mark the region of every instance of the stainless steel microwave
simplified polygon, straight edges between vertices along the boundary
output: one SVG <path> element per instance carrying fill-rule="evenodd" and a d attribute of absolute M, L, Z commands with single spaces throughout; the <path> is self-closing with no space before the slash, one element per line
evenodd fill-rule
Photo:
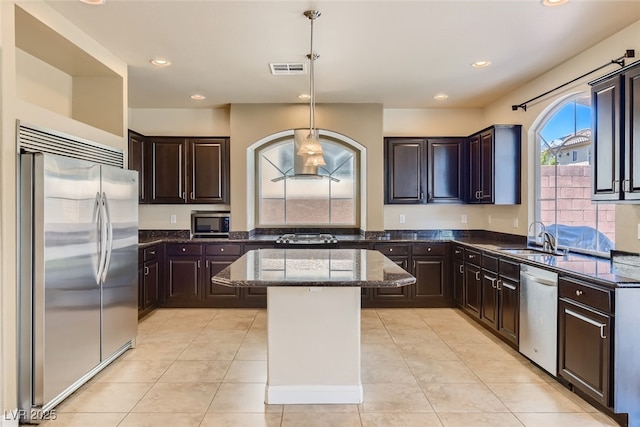
<path fill-rule="evenodd" d="M 193 211 L 191 214 L 191 233 L 192 237 L 228 237 L 230 228 L 230 212 L 224 211 L 225 212 L 219 211 L 215 212 L 209 211 Z"/>

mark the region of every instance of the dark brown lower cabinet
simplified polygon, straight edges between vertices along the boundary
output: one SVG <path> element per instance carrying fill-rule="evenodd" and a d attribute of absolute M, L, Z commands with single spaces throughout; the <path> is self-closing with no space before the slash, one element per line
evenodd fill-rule
<path fill-rule="evenodd" d="M 169 306 L 180 306 L 185 303 L 197 301 L 201 299 L 200 284 L 202 273 L 202 261 L 201 256 L 176 256 L 168 255 L 166 265 L 166 283 L 163 304 Z"/>
<path fill-rule="evenodd" d="M 241 294 L 242 288 L 224 286 L 211 283 L 211 277 L 215 275 L 234 262 L 238 258 L 224 258 L 213 256 L 205 256 L 205 274 L 202 285 L 204 290 L 204 299 L 221 302 L 229 300 L 234 301 L 239 301 L 241 298 Z"/>
<path fill-rule="evenodd" d="M 612 318 L 607 314 L 574 303 L 569 299 L 561 298 L 559 302 L 559 376 L 571 383 L 573 387 L 606 406 L 612 406 L 610 393 L 611 387 L 611 344 Z"/>
<path fill-rule="evenodd" d="M 391 303 L 395 302 L 404 303 L 409 302 L 415 285 L 389 288 L 372 288 L 372 299 L 373 303 L 380 302 Z M 379 251 L 405 270 L 410 272 L 409 266 L 410 256 L 410 245 L 406 244 L 375 244 L 374 249 Z"/>
<path fill-rule="evenodd" d="M 453 262 L 454 269 L 453 272 L 453 298 L 454 302 L 458 307 L 463 308 L 465 299 L 464 296 L 464 282 L 465 278 L 464 265 L 464 261 L 461 259 L 455 258 Z"/>
<path fill-rule="evenodd" d="M 466 262 L 464 270 L 464 287 L 465 299 L 464 308 L 468 313 L 477 318 L 480 318 L 482 291 L 481 267 L 477 265 Z"/>
<path fill-rule="evenodd" d="M 411 273 L 416 277 L 416 283 L 414 289 L 413 300 L 416 306 L 425 307 L 448 307 L 452 306 L 450 287 L 449 285 L 450 277 L 448 259 L 448 245 L 445 243 L 412 244 L 412 268 Z"/>
<path fill-rule="evenodd" d="M 499 281 L 498 305 L 499 309 L 497 328 L 500 334 L 509 341 L 518 346 L 519 338 L 519 280 L 515 280 L 501 275 Z"/>
<path fill-rule="evenodd" d="M 160 276 L 159 271 L 159 246 L 152 246 L 138 251 L 138 319 L 151 312 L 157 306 L 159 297 Z"/>
<path fill-rule="evenodd" d="M 494 272 L 486 270 L 482 270 L 481 275 L 481 304 L 480 308 L 481 314 L 480 319 L 486 324 L 494 328 L 496 327 L 498 320 L 498 291 L 497 287 L 498 283 L 498 275 Z"/>

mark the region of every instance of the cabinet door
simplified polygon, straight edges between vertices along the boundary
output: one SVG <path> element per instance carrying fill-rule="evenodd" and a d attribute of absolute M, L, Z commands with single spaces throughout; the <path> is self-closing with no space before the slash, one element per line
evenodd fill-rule
<path fill-rule="evenodd" d="M 623 184 L 624 200 L 640 200 L 640 67 L 636 67 L 625 74 L 625 152 L 625 174 Z"/>
<path fill-rule="evenodd" d="M 460 307 L 464 307 L 464 280 L 465 276 L 464 271 L 464 262 L 460 259 L 454 259 L 453 285 L 453 294 L 454 302 Z"/>
<path fill-rule="evenodd" d="M 191 301 L 200 299 L 199 287 L 201 272 L 201 257 L 185 256 L 169 256 L 167 259 L 166 281 L 167 287 L 165 291 L 165 298 L 169 301 L 173 300 L 178 301 Z"/>
<path fill-rule="evenodd" d="M 211 283 L 211 277 L 218 273 L 234 262 L 236 258 L 205 257 L 206 273 L 203 278 L 203 287 L 205 290 L 205 299 L 224 300 L 239 300 L 241 296 L 241 288 L 224 286 Z"/>
<path fill-rule="evenodd" d="M 143 288 L 144 308 L 146 310 L 155 307 L 157 303 L 159 286 L 158 265 L 158 261 L 149 261 L 144 264 L 144 284 Z"/>
<path fill-rule="evenodd" d="M 180 138 L 149 138 L 151 154 L 151 203 L 185 203 L 186 197 L 185 174 L 185 140 Z"/>
<path fill-rule="evenodd" d="M 559 367 L 559 375 L 568 381 L 574 386 L 606 406 L 610 406 L 610 398 L 611 344 L 610 340 L 611 328 L 611 317 L 584 308 L 562 299 L 559 302 Z"/>
<path fill-rule="evenodd" d="M 480 175 L 481 179 L 480 188 L 480 197 L 481 203 L 493 203 L 494 199 L 493 193 L 494 185 L 494 134 L 493 129 L 480 134 L 480 146 L 481 156 Z"/>
<path fill-rule="evenodd" d="M 618 200 L 620 188 L 620 119 L 620 77 L 616 76 L 593 86 L 591 92 L 592 114 L 592 200 Z"/>
<path fill-rule="evenodd" d="M 482 174 L 480 135 L 474 135 L 469 138 L 469 183 L 468 190 L 469 188 L 468 201 L 470 203 L 481 203 L 482 201 L 481 197 L 482 183 L 481 172 Z"/>
<path fill-rule="evenodd" d="M 429 307 L 442 307 L 449 306 L 448 297 L 446 290 L 445 263 L 445 257 L 437 256 L 430 257 L 414 257 L 413 262 L 413 274 L 416 278 L 415 291 L 413 298 L 420 306 Z"/>
<path fill-rule="evenodd" d="M 147 203 L 146 165 L 147 163 L 146 156 L 147 149 L 145 137 L 129 130 L 128 151 L 128 169 L 138 171 L 138 187 L 139 203 Z"/>
<path fill-rule="evenodd" d="M 481 290 L 482 294 L 481 301 L 481 318 L 483 322 L 494 328 L 497 328 L 498 318 L 498 295 L 497 284 L 498 278 L 496 274 L 486 270 L 482 270 L 481 275 Z"/>
<path fill-rule="evenodd" d="M 189 177 L 187 199 L 189 203 L 229 203 L 229 168 L 228 141 L 225 139 L 218 139 L 204 138 L 202 139 L 191 139 L 187 140 L 189 159 L 188 169 Z"/>
<path fill-rule="evenodd" d="M 498 332 L 504 337 L 515 344 L 518 344 L 519 316 L 519 282 L 500 275 L 500 280 L 498 283 Z"/>
<path fill-rule="evenodd" d="M 457 203 L 461 202 L 463 197 L 461 185 L 462 182 L 460 174 L 463 162 L 463 139 L 442 138 L 440 139 L 429 139 L 427 143 L 427 160 L 428 168 L 427 201 L 431 203 Z"/>
<path fill-rule="evenodd" d="M 144 263 L 138 263 L 138 311 L 140 317 L 144 309 Z"/>
<path fill-rule="evenodd" d="M 475 264 L 465 263 L 465 272 L 464 276 L 465 282 L 465 286 L 464 290 L 465 296 L 465 303 L 464 308 L 476 317 L 480 318 L 481 300 L 482 291 L 481 290 L 481 268 Z"/>
<path fill-rule="evenodd" d="M 400 138 L 390 138 L 385 140 L 386 145 L 385 174 L 386 179 L 385 192 L 385 203 L 390 204 L 417 204 L 425 202 L 424 193 L 426 186 L 425 153 L 424 139 Z"/>

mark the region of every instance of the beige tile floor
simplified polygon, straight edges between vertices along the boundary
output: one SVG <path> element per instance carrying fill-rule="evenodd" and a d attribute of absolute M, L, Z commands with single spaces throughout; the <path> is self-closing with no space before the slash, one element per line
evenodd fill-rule
<path fill-rule="evenodd" d="M 317 426 L 338 427 L 484 426 L 571 427 L 609 426 L 616 425 L 612 420 L 560 385 L 517 353 L 455 309 L 366 309 L 362 311 L 362 378 L 365 403 L 358 405 L 267 405 L 263 404 L 266 375 L 266 311 L 239 309 L 158 309 L 140 322 L 137 347 L 129 351 L 57 407 L 57 420 L 42 424 L 47 427 L 171 426 L 198 427 L 228 426 L 239 427 L 313 427 Z"/>

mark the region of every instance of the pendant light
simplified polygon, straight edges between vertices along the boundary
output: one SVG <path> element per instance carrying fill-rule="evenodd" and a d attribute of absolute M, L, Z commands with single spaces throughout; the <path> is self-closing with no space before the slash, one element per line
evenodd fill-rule
<path fill-rule="evenodd" d="M 305 164 L 309 163 L 308 166 L 321 166 L 326 165 L 323 157 L 323 150 L 320 144 L 318 132 L 315 123 L 315 77 L 314 62 L 320 57 L 313 50 L 313 31 L 314 21 L 322 14 L 317 10 L 308 10 L 303 13 L 311 22 L 310 52 L 307 56 L 310 62 L 310 102 L 309 133 L 304 141 L 300 145 L 297 155 L 302 156 L 308 156 Z"/>

